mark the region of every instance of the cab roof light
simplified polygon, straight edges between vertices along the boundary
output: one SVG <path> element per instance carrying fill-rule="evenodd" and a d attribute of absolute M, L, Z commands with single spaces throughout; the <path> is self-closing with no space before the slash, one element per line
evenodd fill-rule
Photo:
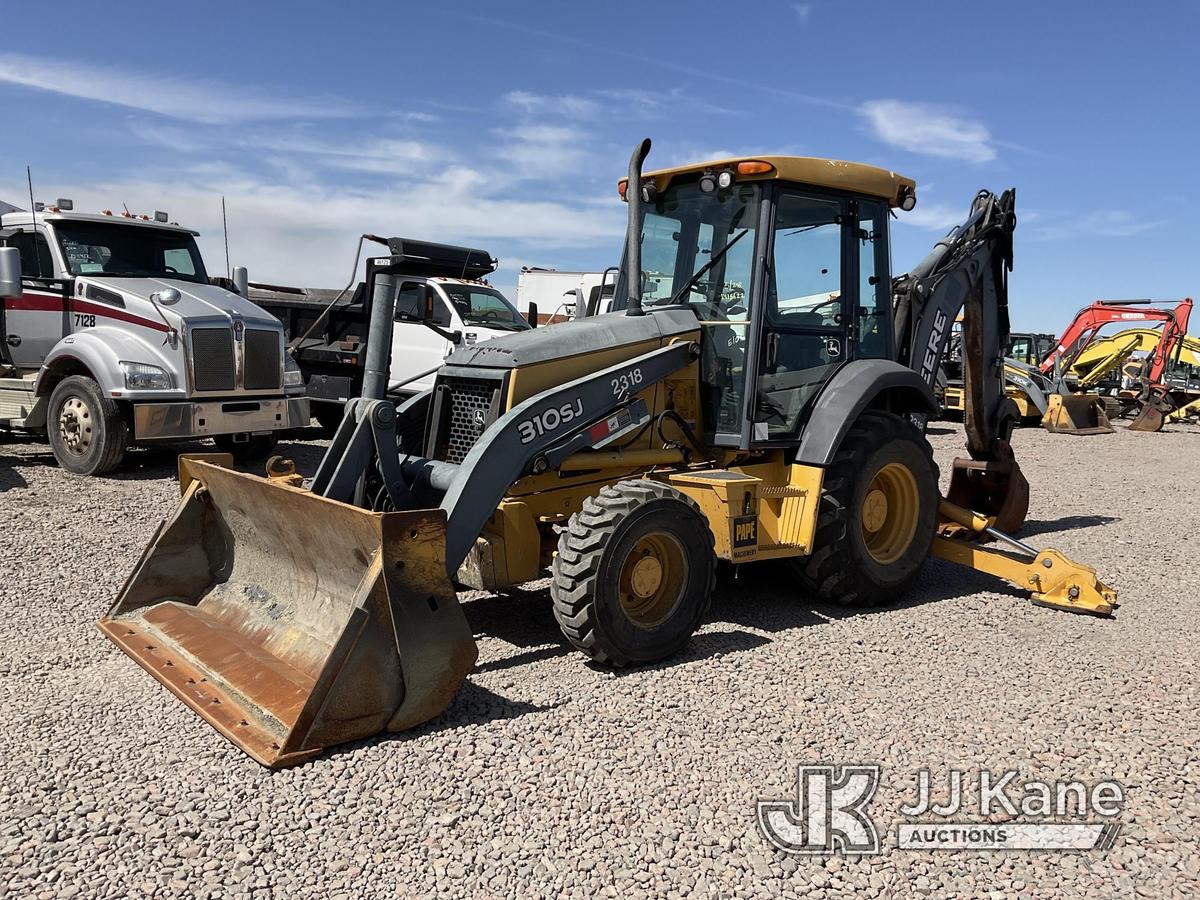
<path fill-rule="evenodd" d="M 622 201 L 627 200 L 628 178 L 621 178 L 617 184 L 618 193 Z"/>
<path fill-rule="evenodd" d="M 768 162 L 760 160 L 744 160 L 737 163 L 735 168 L 738 175 L 750 175 L 767 174 L 775 170 L 774 165 Z"/>

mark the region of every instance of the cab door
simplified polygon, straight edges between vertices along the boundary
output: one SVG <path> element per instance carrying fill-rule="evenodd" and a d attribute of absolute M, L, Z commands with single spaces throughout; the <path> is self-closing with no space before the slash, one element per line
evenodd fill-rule
<path fill-rule="evenodd" d="M 752 419 L 752 444 L 794 444 L 812 401 L 840 366 L 857 358 L 894 358 L 887 232 L 888 207 L 882 200 L 780 185 L 774 195 L 770 214 L 772 223 L 763 279 L 756 389 Z"/>
<path fill-rule="evenodd" d="M 413 379 L 417 375 L 440 365 L 452 348 L 451 343 L 420 321 L 420 306 L 424 301 L 426 283 L 421 281 L 406 281 L 401 284 L 395 309 L 389 383 L 398 391 L 405 394 L 416 393 L 432 386 L 434 379 L 432 374 Z M 434 300 L 433 323 L 444 331 L 451 325 L 451 313 L 439 293 Z"/>
<path fill-rule="evenodd" d="M 53 259 L 47 238 L 40 229 L 35 231 L 27 227 L 7 236 L 3 243 L 20 251 L 23 293 L 20 297 L 3 301 L 4 319 L 4 334 L 9 357 L 18 368 L 36 369 L 62 337 L 70 333 L 71 329 L 67 299 L 67 283 L 55 277 Z"/>
<path fill-rule="evenodd" d="M 850 200 L 833 194 L 782 187 L 775 194 L 762 304 L 755 403 L 752 410 L 752 443 L 789 443 L 795 441 L 803 414 L 820 388 L 854 352 L 848 323 L 853 315 L 855 284 L 851 278 L 853 249 L 850 245 Z"/>

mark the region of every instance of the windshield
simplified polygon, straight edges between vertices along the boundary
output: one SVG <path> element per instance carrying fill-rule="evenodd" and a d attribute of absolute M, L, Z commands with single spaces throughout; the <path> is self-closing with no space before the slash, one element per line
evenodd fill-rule
<path fill-rule="evenodd" d="M 703 192 L 697 183 L 674 184 L 649 204 L 644 204 L 641 257 L 643 272 L 642 302 L 646 307 L 674 302 L 695 304 L 702 319 L 716 317 L 744 320 L 748 317 L 748 293 L 758 212 L 759 187 L 755 185 L 738 185 L 731 189 Z M 614 309 L 623 309 L 627 304 L 628 292 L 625 271 L 621 271 Z"/>
<path fill-rule="evenodd" d="M 526 330 L 531 327 L 528 323 L 500 292 L 490 288 L 472 285 L 452 284 L 438 284 L 453 304 L 458 314 L 465 324 L 515 331 Z"/>
<path fill-rule="evenodd" d="M 208 279 L 199 251 L 191 234 L 131 225 L 70 221 L 60 221 L 53 225 L 71 275 L 103 275 L 113 277 L 149 277 L 166 278 L 206 284 Z"/>
<path fill-rule="evenodd" d="M 745 419 L 746 351 L 749 335 L 752 276 L 761 189 L 757 184 L 736 184 L 730 188 L 704 192 L 696 181 L 676 181 L 650 203 L 644 204 L 641 251 L 643 304 L 647 307 L 676 303 L 688 303 L 696 313 L 701 329 L 701 404 L 705 437 L 717 443 L 736 443 Z M 623 266 L 612 308 L 625 309 L 629 300 L 625 270 Z"/>

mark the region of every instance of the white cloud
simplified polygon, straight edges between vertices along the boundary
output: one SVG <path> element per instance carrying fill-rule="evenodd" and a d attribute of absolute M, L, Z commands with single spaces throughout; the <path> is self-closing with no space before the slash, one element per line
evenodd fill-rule
<path fill-rule="evenodd" d="M 923 229 L 944 232 L 964 221 L 967 215 L 967 207 L 956 207 L 944 204 L 922 204 L 919 200 L 916 208 L 909 212 L 898 211 L 898 222 L 904 224 Z"/>
<path fill-rule="evenodd" d="M 439 175 L 387 188 L 353 190 L 326 185 L 257 180 L 226 166 L 205 166 L 190 170 L 97 183 L 56 185 L 56 195 L 73 198 L 77 211 L 97 211 L 127 204 L 133 212 L 166 209 L 174 220 L 201 232 L 200 246 L 212 274 L 225 271 L 220 195 L 227 197 L 232 264 L 249 266 L 252 280 L 313 287 L 341 287 L 348 280 L 351 257 L 359 235 L 366 232 L 480 246 L 504 260 L 518 256 L 552 266 L 561 248 L 607 248 L 617 254 L 623 229 L 624 206 L 573 205 L 551 198 L 488 195 L 486 187 L 495 180 L 490 173 L 470 168 L 452 168 Z M 0 197 L 20 197 L 20 183 L 0 184 Z M 516 281 L 509 263 L 500 279 Z"/>
<path fill-rule="evenodd" d="M 582 171 L 587 154 L 586 149 L 589 145 L 589 136 L 582 130 L 566 126 L 528 123 L 495 132 L 507 141 L 496 149 L 496 155 L 512 165 L 514 177 L 524 180 L 548 179 Z"/>
<path fill-rule="evenodd" d="M 1060 214 L 1046 214 L 1040 217 L 1040 224 L 1029 232 L 1032 237 L 1042 240 L 1057 240 L 1087 236 L 1106 238 L 1131 237 L 1141 234 L 1166 224 L 1166 219 L 1148 219 L 1139 217 L 1128 211 L 1119 209 L 1103 209 L 1072 216 Z M 1025 215 L 1024 219 L 1028 221 L 1031 215 Z"/>
<path fill-rule="evenodd" d="M 196 81 L 154 73 L 91 65 L 67 60 L 0 53 L 0 82 L 141 110 L 180 119 L 208 123 L 305 118 L 324 118 L 356 115 L 362 112 L 355 104 L 335 99 L 301 99 L 270 95 L 238 86 L 211 81 Z"/>
<path fill-rule="evenodd" d="M 601 105 L 594 100 L 576 95 L 553 95 L 537 94 L 526 91 L 513 91 L 504 95 L 502 99 L 504 104 L 524 114 L 555 114 L 572 118 L 589 118 L 599 114 Z"/>
<path fill-rule="evenodd" d="M 792 3 L 792 9 L 801 25 L 807 25 L 813 10 L 813 3 Z"/>
<path fill-rule="evenodd" d="M 945 158 L 958 159 L 976 163 L 988 162 L 996 157 L 995 144 L 986 126 L 980 122 L 967 118 L 950 108 L 933 104 L 915 103 L 891 99 L 862 102 L 857 111 L 867 122 L 874 136 L 888 144 L 913 152 Z"/>

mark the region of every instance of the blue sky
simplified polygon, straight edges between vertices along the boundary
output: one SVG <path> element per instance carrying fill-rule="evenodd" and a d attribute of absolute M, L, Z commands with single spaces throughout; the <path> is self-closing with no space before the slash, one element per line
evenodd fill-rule
<path fill-rule="evenodd" d="M 345 283 L 358 234 L 365 231 L 480 245 L 502 258 L 497 283 L 510 290 L 522 264 L 600 269 L 618 257 L 625 214 L 613 187 L 637 138 L 653 137 L 652 166 L 733 153 L 789 153 L 850 159 L 888 167 L 917 179 L 920 202 L 894 229 L 893 269 L 909 268 L 965 212 L 976 189 L 1017 186 L 1020 222 L 1012 287 L 1015 328 L 1059 330 L 1073 310 L 1099 297 L 1177 298 L 1197 291 L 1196 178 L 1200 91 L 1192 70 L 1200 7 L 1192 3 L 1014 2 L 1003 4 L 776 2 L 737 5 L 693 3 L 224 3 L 177 7 L 159 2 L 6 4 L 0 58 L 0 198 L 25 206 L 24 165 L 32 164 L 38 200 L 69 195 L 80 208 L 164 209 L 198 230 L 211 270 L 224 269 L 219 197 L 228 198 L 232 262 L 249 265 L 253 279 L 325 287 Z"/>

